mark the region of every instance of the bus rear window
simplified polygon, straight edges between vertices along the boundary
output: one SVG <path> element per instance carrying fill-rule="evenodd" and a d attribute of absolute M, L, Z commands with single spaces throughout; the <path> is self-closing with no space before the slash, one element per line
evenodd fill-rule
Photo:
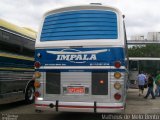
<path fill-rule="evenodd" d="M 117 24 L 117 17 L 116 13 L 111 11 L 97 10 L 81 10 L 79 11 L 72 11 L 54 14 L 50 15 L 45 18 L 42 30 L 41 37 L 41 41 L 48 41 L 67 40 L 77 40 L 96 39 L 117 39 L 118 35 Z"/>

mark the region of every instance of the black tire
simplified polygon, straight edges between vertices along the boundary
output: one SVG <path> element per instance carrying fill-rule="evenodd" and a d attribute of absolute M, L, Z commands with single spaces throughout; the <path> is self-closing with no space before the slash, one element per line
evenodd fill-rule
<path fill-rule="evenodd" d="M 35 90 L 34 85 L 33 83 L 29 83 L 26 90 L 25 96 L 25 100 L 27 104 L 29 104 L 33 103 L 35 98 L 34 95 Z"/>

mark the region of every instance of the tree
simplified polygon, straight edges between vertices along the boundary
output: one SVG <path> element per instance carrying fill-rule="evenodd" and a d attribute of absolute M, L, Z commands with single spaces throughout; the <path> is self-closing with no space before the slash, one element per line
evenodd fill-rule
<path fill-rule="evenodd" d="M 160 45 L 158 44 L 146 44 L 148 45 L 143 45 L 133 46 L 130 48 L 128 50 L 129 57 L 160 57 Z"/>

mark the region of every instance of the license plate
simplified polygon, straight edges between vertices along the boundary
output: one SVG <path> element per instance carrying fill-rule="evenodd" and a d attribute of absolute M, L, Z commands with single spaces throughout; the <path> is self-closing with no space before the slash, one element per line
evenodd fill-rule
<path fill-rule="evenodd" d="M 69 87 L 67 88 L 68 94 L 84 94 L 85 92 L 85 91 L 84 87 Z"/>

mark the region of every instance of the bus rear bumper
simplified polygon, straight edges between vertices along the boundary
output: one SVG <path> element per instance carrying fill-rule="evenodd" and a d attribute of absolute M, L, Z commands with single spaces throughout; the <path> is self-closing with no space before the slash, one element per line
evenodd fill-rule
<path fill-rule="evenodd" d="M 36 101 L 35 104 L 35 108 L 36 110 L 40 110 L 45 111 L 45 110 L 61 112 L 83 112 L 100 113 L 120 113 L 124 112 L 125 108 L 125 107 L 124 103 L 106 103 L 90 102 L 69 102 L 53 101 Z"/>

